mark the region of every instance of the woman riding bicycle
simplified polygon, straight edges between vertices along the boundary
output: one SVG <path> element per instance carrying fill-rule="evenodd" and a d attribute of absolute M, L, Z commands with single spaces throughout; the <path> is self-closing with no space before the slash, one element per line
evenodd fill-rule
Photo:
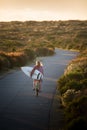
<path fill-rule="evenodd" d="M 40 61 L 36 61 L 36 64 L 31 72 L 31 77 L 36 69 L 37 70 L 40 71 L 44 76 L 43 67 L 43 66 L 41 62 Z M 39 83 L 39 91 L 41 91 L 42 81 L 42 79 L 40 79 L 39 81 L 38 79 Z M 35 88 L 35 82 L 37 81 L 35 78 L 33 81 L 33 91 Z"/>

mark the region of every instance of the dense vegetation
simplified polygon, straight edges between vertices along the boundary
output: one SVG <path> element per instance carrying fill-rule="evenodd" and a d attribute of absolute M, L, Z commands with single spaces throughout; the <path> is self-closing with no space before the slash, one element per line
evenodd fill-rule
<path fill-rule="evenodd" d="M 38 56 L 42 56 L 53 55 L 54 53 L 55 48 L 54 47 L 50 42 L 46 41 L 45 36 L 44 38 L 44 33 L 41 33 L 40 29 L 39 31 L 39 23 L 37 22 L 32 21 L 26 22 L 21 22 L 15 21 L 13 22 L 0 22 L 0 73 L 2 70 L 6 70 L 10 68 L 17 67 L 24 65 L 28 62 L 33 60 Z M 43 28 L 42 24 L 41 25 Z"/>
<path fill-rule="evenodd" d="M 66 49 L 70 49 L 79 50 L 80 54 L 77 58 L 72 61 L 67 68 L 63 76 L 62 75 L 58 81 L 58 91 L 60 91 L 62 104 L 63 104 L 65 113 L 66 121 L 65 125 L 64 130 L 71 130 L 78 129 L 82 130 L 83 129 L 87 129 L 87 77 L 87 21 L 69 20 L 71 21 L 46 21 L 40 22 L 32 21 L 18 22 L 20 21 L 4 22 L 0 22 L 0 72 L 5 69 L 16 67 L 18 67 L 24 65 L 29 61 L 35 60 L 34 59 L 38 56 L 42 56 L 53 55 L 55 51 L 55 47 Z"/>
<path fill-rule="evenodd" d="M 66 121 L 65 125 L 66 123 L 64 130 L 71 130 L 78 129 L 82 130 L 83 129 L 87 129 L 87 50 L 83 50 L 85 51 L 81 52 L 79 56 L 70 63 L 65 72 L 63 76 L 62 75 L 58 81 L 58 90 L 59 90 L 61 95 L 61 99 L 62 103 L 65 108 L 65 115 Z"/>
<path fill-rule="evenodd" d="M 19 22 L 21 21 L 4 22 L 0 22 L 0 71 L 6 68 L 11 68 L 15 66 L 20 66 L 26 64 L 28 60 L 29 61 L 33 60 L 35 57 L 39 56 L 43 56 L 50 55 L 54 54 L 54 48 L 57 47 L 67 49 L 75 49 L 84 50 L 87 46 L 87 21 L 76 21 L 70 20 L 72 21 L 42 21 L 44 22 L 31 21 Z"/>

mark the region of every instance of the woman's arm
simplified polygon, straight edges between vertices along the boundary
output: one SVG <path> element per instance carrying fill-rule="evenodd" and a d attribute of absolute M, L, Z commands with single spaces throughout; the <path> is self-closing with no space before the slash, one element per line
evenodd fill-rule
<path fill-rule="evenodd" d="M 32 70 L 30 76 L 32 77 L 33 74 L 36 68 L 36 65 Z"/>

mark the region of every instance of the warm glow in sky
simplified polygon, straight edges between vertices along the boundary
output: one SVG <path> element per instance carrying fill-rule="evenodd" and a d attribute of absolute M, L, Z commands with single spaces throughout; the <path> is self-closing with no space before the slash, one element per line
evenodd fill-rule
<path fill-rule="evenodd" d="M 47 20 L 87 20 L 87 0 L 0 0 L 0 21 L 10 21 L 19 20 L 19 21 L 34 20 L 40 21 Z"/>

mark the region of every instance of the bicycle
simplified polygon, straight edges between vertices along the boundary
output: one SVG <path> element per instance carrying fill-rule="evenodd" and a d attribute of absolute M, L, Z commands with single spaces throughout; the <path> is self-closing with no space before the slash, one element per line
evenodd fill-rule
<path fill-rule="evenodd" d="M 38 96 L 40 88 L 40 81 L 39 80 L 35 80 L 34 82 L 35 94 L 37 96 Z"/>

